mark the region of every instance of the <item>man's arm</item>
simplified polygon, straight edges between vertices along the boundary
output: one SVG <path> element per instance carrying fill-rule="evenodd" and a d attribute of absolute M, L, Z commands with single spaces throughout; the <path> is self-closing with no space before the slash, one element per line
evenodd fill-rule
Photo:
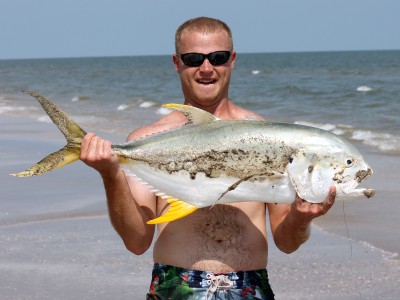
<path fill-rule="evenodd" d="M 291 253 L 295 251 L 309 238 L 311 221 L 317 217 L 325 214 L 333 205 L 336 195 L 336 191 L 335 187 L 331 187 L 329 193 L 323 203 L 315 204 L 303 201 L 299 196 L 296 196 L 295 200 L 291 205 L 273 204 L 268 204 L 271 230 L 275 243 L 280 250 L 286 253 Z"/>
<path fill-rule="evenodd" d="M 106 193 L 110 220 L 116 230 L 123 240 L 128 250 L 136 254 L 143 254 L 150 246 L 153 238 L 155 226 L 146 224 L 147 221 L 155 217 L 156 211 L 156 196 L 139 183 L 126 176 L 119 164 L 119 160 L 116 154 L 112 151 L 110 142 L 94 135 L 93 133 L 88 133 L 83 140 L 81 147 L 81 152 L 80 159 L 89 166 L 98 171 L 103 180 Z"/>

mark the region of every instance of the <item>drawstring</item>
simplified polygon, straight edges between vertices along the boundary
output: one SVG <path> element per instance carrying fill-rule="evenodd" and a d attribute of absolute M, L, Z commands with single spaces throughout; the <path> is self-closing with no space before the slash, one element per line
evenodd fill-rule
<path fill-rule="evenodd" d="M 207 291 L 206 300 L 208 299 L 209 295 L 211 295 L 215 293 L 217 289 L 222 290 L 227 290 L 233 287 L 233 282 L 227 278 L 229 277 L 225 275 L 218 275 L 216 276 L 212 274 L 207 274 L 207 278 L 209 279 L 210 286 Z"/>

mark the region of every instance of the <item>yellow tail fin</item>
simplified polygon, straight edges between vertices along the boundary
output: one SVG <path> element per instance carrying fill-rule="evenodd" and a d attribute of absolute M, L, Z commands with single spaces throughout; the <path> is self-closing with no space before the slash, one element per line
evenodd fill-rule
<path fill-rule="evenodd" d="M 10 174 L 14 176 L 22 177 L 38 175 L 62 167 L 79 159 L 81 142 L 86 133 L 82 128 L 71 119 L 54 104 L 43 96 L 31 91 L 23 91 L 27 94 L 37 99 L 37 100 L 54 123 L 64 135 L 68 144 L 61 149 L 49 155 L 33 166 L 25 171 L 15 174 Z"/>
<path fill-rule="evenodd" d="M 30 168 L 22 172 L 14 174 L 9 174 L 17 177 L 25 177 L 37 175 L 62 167 L 79 159 L 80 152 L 80 148 L 70 149 L 66 145 L 65 147 L 49 155 L 36 164 Z"/>
<path fill-rule="evenodd" d="M 167 201 L 170 205 L 170 207 L 168 211 L 163 215 L 155 219 L 148 221 L 147 224 L 157 224 L 166 222 L 170 222 L 184 217 L 192 213 L 198 209 L 199 208 L 195 206 L 180 200 L 173 198 L 168 198 Z"/>

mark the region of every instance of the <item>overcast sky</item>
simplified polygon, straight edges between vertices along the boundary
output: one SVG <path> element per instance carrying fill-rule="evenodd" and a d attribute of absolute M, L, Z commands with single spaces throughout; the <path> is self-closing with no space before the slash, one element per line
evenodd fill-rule
<path fill-rule="evenodd" d="M 228 23 L 233 32 L 234 46 L 237 51 L 242 53 L 269 52 L 360 50 L 375 50 L 400 49 L 400 0 L 229 0 L 144 0 L 140 1 L 132 0 L 0 0 L 0 59 L 104 56 L 172 54 L 174 50 L 174 34 L 177 27 L 187 19 L 203 15 L 218 18 Z"/>

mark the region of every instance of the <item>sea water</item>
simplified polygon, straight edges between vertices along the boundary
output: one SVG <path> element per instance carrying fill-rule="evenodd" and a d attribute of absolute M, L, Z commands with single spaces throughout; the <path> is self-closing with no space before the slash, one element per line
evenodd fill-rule
<path fill-rule="evenodd" d="M 368 51 L 364 52 L 341 52 L 238 54 L 231 82 L 230 97 L 237 104 L 254 111 L 273 121 L 304 123 L 329 130 L 355 141 L 360 141 L 385 154 L 400 155 L 400 147 L 400 51 Z M 179 78 L 174 69 L 171 56 L 144 56 L 136 57 L 77 58 L 63 59 L 9 60 L 0 60 L 0 114 L 8 114 L 34 117 L 41 121 L 47 120 L 35 101 L 21 94 L 22 89 L 34 90 L 50 98 L 67 112 L 78 119 L 81 124 L 91 130 L 103 129 L 124 135 L 136 126 L 141 126 L 156 118 L 162 103 L 179 103 L 183 101 Z"/>

